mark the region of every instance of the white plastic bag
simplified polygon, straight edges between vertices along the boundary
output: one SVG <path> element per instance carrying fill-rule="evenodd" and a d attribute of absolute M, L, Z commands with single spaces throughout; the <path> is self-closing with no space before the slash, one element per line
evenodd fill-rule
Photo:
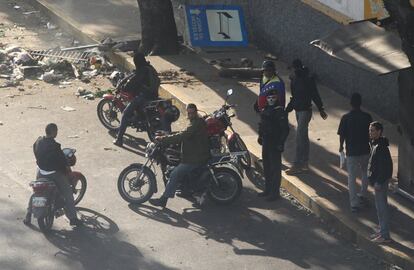
<path fill-rule="evenodd" d="M 345 169 L 346 167 L 346 157 L 344 152 L 342 152 L 344 151 L 340 152 L 340 167 L 341 169 Z"/>

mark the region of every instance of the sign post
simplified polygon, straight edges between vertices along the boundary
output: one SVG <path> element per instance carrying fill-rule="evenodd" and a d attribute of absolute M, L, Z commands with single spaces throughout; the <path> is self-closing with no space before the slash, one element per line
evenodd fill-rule
<path fill-rule="evenodd" d="M 245 26 L 243 10 L 240 6 L 206 5 L 190 5 L 186 7 L 187 21 L 191 45 L 195 47 L 219 47 L 242 46 L 248 46 L 247 33 Z"/>

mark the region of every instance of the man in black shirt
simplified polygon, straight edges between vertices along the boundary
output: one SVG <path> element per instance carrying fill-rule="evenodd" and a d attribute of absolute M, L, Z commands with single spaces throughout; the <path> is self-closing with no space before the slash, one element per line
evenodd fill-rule
<path fill-rule="evenodd" d="M 74 226 L 78 226 L 83 223 L 77 218 L 73 195 L 73 191 L 69 183 L 67 176 L 67 162 L 63 152 L 61 149 L 61 145 L 55 141 L 57 135 L 58 129 L 56 124 L 50 123 L 45 127 L 46 136 L 40 137 L 37 139 L 33 146 L 34 155 L 35 155 L 38 168 L 37 179 L 44 178 L 54 181 L 60 193 L 63 197 L 65 201 L 65 213 L 70 221 L 70 225 Z M 23 222 L 27 225 L 31 223 L 31 198 L 29 201 L 28 211 Z"/>
<path fill-rule="evenodd" d="M 348 175 L 348 184 L 351 210 L 355 212 L 359 211 L 360 203 L 367 203 L 367 189 L 368 185 L 367 170 L 370 150 L 369 141 L 369 128 L 372 118 L 368 113 L 362 111 L 361 108 L 362 99 L 360 93 L 354 93 L 351 98 L 351 102 L 352 110 L 343 116 L 339 125 L 338 134 L 340 137 L 340 146 L 339 151 L 343 153 L 343 144 L 346 143 L 346 160 Z M 360 168 L 362 175 L 362 181 L 361 192 L 357 195 L 356 188 L 356 176 Z"/>
<path fill-rule="evenodd" d="M 319 94 L 314 76 L 311 75 L 308 68 L 303 66 L 301 60 L 297 59 L 293 61 L 292 66 L 294 70 L 294 74 L 291 77 L 291 92 L 292 96 L 290 101 L 286 108 L 287 113 L 295 110 L 297 122 L 296 139 L 296 152 L 293 166 L 290 169 L 286 170 L 286 174 L 291 175 L 302 173 L 308 170 L 309 153 L 310 145 L 308 134 L 308 129 L 310 121 L 312 117 L 312 101 L 317 107 L 321 117 L 325 120 L 328 116 L 323 107 L 323 103 Z"/>
<path fill-rule="evenodd" d="M 266 197 L 267 202 L 277 200 L 280 196 L 281 172 L 281 155 L 284 150 L 284 144 L 289 132 L 289 127 L 287 114 L 284 110 L 282 106 L 279 106 L 278 97 L 278 90 L 270 90 L 266 97 L 266 105 L 260 114 L 261 118 L 259 125 L 259 135 L 258 142 L 262 147 L 263 166 L 265 182 L 265 190 L 257 195 L 260 197 Z"/>

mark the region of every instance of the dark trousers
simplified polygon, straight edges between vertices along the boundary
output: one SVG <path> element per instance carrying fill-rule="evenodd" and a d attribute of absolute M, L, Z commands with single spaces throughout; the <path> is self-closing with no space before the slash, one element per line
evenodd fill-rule
<path fill-rule="evenodd" d="M 134 113 L 134 110 L 139 107 L 143 108 L 147 100 L 146 99 L 143 94 L 139 94 L 128 104 L 123 112 L 118 132 L 117 137 L 118 140 L 122 140 L 123 136 L 124 135 Z"/>
<path fill-rule="evenodd" d="M 265 141 L 263 144 L 262 151 L 263 165 L 265 181 L 265 192 L 272 196 L 276 196 L 280 194 L 281 176 L 281 152 L 276 149 L 271 145 L 267 145 Z"/>

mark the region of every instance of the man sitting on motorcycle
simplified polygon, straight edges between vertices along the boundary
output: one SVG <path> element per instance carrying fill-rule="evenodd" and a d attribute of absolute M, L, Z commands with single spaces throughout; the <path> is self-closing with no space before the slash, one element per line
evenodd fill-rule
<path fill-rule="evenodd" d="M 123 137 L 131 118 L 137 108 L 143 108 L 146 102 L 158 98 L 159 79 L 154 68 L 146 61 L 145 57 L 142 53 L 136 52 L 134 55 L 133 60 L 136 68 L 134 72 L 120 81 L 117 86 L 117 90 L 128 92 L 135 96 L 133 100 L 128 104 L 123 112 L 117 136 L 113 143 L 118 146 L 123 146 Z"/>
<path fill-rule="evenodd" d="M 180 180 L 181 180 L 192 171 L 206 164 L 210 157 L 209 139 L 207 132 L 207 127 L 205 121 L 199 116 L 197 108 L 195 104 L 188 104 L 186 109 L 188 118 L 190 122 L 189 126 L 184 130 L 176 134 L 165 136 L 157 136 L 155 140 L 164 144 L 181 144 L 181 163 L 172 171 L 164 193 L 159 199 L 150 199 L 149 201 L 152 205 L 157 206 L 165 207 L 169 198 L 173 198 Z"/>
<path fill-rule="evenodd" d="M 38 168 L 37 179 L 44 178 L 52 180 L 56 185 L 65 202 L 65 213 L 70 222 L 70 226 L 78 226 L 82 224 L 82 221 L 77 218 L 72 188 L 67 175 L 67 161 L 60 144 L 55 141 L 58 131 L 57 124 L 51 123 L 46 126 L 45 130 L 46 136 L 42 136 L 37 139 L 33 146 L 33 150 Z M 31 222 L 32 201 L 30 197 L 28 209 L 25 219 L 23 220 L 24 224 L 29 225 Z"/>

